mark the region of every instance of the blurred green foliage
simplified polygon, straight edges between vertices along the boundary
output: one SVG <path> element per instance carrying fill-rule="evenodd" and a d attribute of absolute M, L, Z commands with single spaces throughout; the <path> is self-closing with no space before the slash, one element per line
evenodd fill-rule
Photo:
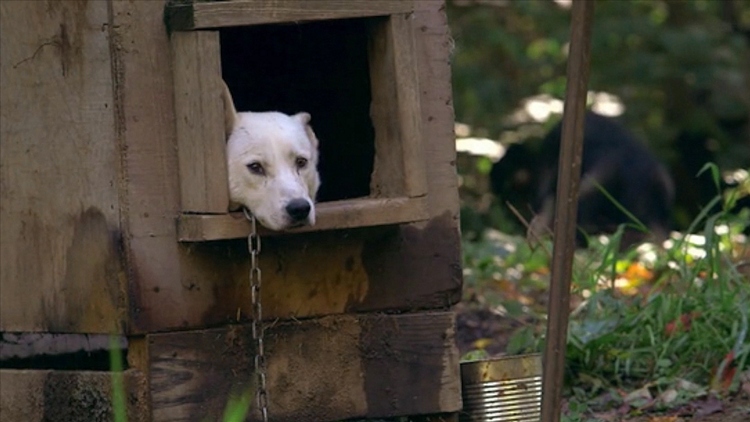
<path fill-rule="evenodd" d="M 680 159 L 673 145 L 679 133 L 686 131 L 713 138 L 719 151 L 716 160 L 724 167 L 748 167 L 750 97 L 750 0 L 596 0 L 592 45 L 590 91 L 615 93 L 627 107 L 622 119 L 635 133 L 648 140 L 651 147 L 669 164 Z M 499 139 L 504 131 L 517 129 L 518 123 L 508 119 L 526 97 L 543 94 L 562 99 L 565 87 L 566 47 L 569 36 L 570 9 L 560 0 L 448 0 L 447 12 L 455 46 L 452 62 L 456 119 L 475 128 L 474 134 Z"/>

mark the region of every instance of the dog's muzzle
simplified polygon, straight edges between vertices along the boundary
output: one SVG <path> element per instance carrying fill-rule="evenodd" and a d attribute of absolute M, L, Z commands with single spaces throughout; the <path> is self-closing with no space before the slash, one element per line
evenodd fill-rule
<path fill-rule="evenodd" d="M 292 200 L 286 205 L 285 209 L 287 213 L 291 220 L 292 225 L 303 225 L 307 223 L 311 208 L 310 202 L 303 198 L 297 198 Z"/>

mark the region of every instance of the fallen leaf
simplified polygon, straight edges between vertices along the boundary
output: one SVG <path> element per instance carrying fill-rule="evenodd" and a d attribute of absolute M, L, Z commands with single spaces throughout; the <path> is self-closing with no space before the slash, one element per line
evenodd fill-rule
<path fill-rule="evenodd" d="M 712 371 L 713 375 L 710 382 L 711 390 L 723 394 L 728 393 L 734 379 L 737 367 L 733 365 L 735 356 L 733 351 L 729 351 L 725 356 L 721 363 Z"/>
<path fill-rule="evenodd" d="M 705 396 L 707 392 L 707 388 L 698 384 L 692 382 L 684 379 L 678 379 L 675 383 L 673 387 L 683 398 L 688 399 L 694 399 L 700 397 Z"/>
<path fill-rule="evenodd" d="M 639 279 L 629 279 L 625 277 L 619 277 L 615 279 L 614 286 L 621 294 L 628 296 L 634 296 L 639 294 L 639 287 L 643 284 L 643 280 Z"/>
<path fill-rule="evenodd" d="M 640 263 L 636 262 L 630 264 L 624 273 L 623 276 L 628 279 L 633 280 L 639 280 L 642 282 L 646 281 L 650 281 L 653 277 L 653 272 Z"/>
<path fill-rule="evenodd" d="M 696 311 L 688 313 L 683 314 L 675 320 L 670 322 L 665 325 L 665 336 L 671 336 L 681 331 L 689 331 L 691 327 L 692 320 L 700 316 L 700 313 Z"/>
<path fill-rule="evenodd" d="M 693 404 L 696 410 L 694 414 L 695 417 L 701 417 L 724 411 L 723 410 L 723 404 L 715 395 L 709 395 L 706 400 L 700 401 Z"/>
<path fill-rule="evenodd" d="M 692 400 L 705 395 L 706 393 L 706 389 L 699 385 L 683 379 L 677 379 L 670 388 L 666 389 L 658 396 L 656 400 L 661 403 L 670 407 L 673 407 L 678 399 L 681 401 Z"/>
<path fill-rule="evenodd" d="M 679 395 L 676 389 L 672 388 L 671 388 L 664 391 L 658 396 L 658 400 L 662 403 L 667 405 L 672 403 L 676 400 Z"/>
<path fill-rule="evenodd" d="M 604 412 L 597 412 L 592 415 L 595 420 L 605 422 L 613 422 L 620 421 L 621 417 L 616 410 L 611 410 Z"/>
<path fill-rule="evenodd" d="M 504 278 L 495 279 L 493 283 L 494 288 L 499 291 L 509 296 L 514 297 L 518 294 L 517 288 L 517 284 L 509 280 Z"/>
<path fill-rule="evenodd" d="M 476 340 L 471 344 L 477 349 L 485 349 L 493 343 L 493 339 L 489 338 L 481 338 Z"/>
<path fill-rule="evenodd" d="M 653 403 L 653 397 L 649 391 L 648 387 L 643 387 L 627 394 L 623 399 L 625 403 L 633 407 L 638 408 L 643 408 L 648 406 Z"/>
<path fill-rule="evenodd" d="M 672 415 L 669 416 L 653 416 L 648 419 L 649 422 L 681 422 L 684 420 L 678 416 Z"/>
<path fill-rule="evenodd" d="M 745 394 L 746 395 L 750 397 L 750 370 L 743 372 L 739 377 L 740 381 L 741 389 Z"/>
<path fill-rule="evenodd" d="M 609 409 L 621 404 L 622 404 L 622 395 L 612 389 L 603 393 L 590 400 L 589 403 L 594 407 L 600 409 Z M 596 382 L 600 388 L 602 384 L 601 379 L 596 379 L 595 383 Z M 591 385 L 595 385 L 594 382 L 590 382 Z"/>
<path fill-rule="evenodd" d="M 644 287 L 645 284 L 653 278 L 653 273 L 642 264 L 637 262 L 630 263 L 624 271 L 620 271 L 614 281 L 614 287 L 617 291 L 626 296 L 634 296 L 643 292 L 639 291 Z"/>

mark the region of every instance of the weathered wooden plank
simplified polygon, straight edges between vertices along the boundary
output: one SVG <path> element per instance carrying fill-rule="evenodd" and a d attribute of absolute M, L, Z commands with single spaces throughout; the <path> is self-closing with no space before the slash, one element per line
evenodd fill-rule
<path fill-rule="evenodd" d="M 109 335 L 67 334 L 35 333 L 0 333 L 0 361 L 11 359 L 23 359 L 43 355 L 51 356 L 81 352 L 96 352 L 110 349 L 111 340 Z M 117 347 L 124 350 L 128 348 L 126 338 L 119 335 L 116 340 Z"/>
<path fill-rule="evenodd" d="M 414 0 L 237 0 L 216 2 L 176 2 L 168 5 L 165 12 L 168 25 L 171 30 L 178 31 L 224 27 L 279 23 L 294 23 L 308 21 L 384 16 L 394 14 L 411 12 L 414 7 Z"/>
<path fill-rule="evenodd" d="M 125 149 L 123 156 L 123 171 L 126 176 L 121 196 L 124 211 L 123 228 L 127 231 L 124 240 L 130 278 L 129 330 L 133 332 L 179 326 L 191 313 L 189 303 L 196 297 L 180 284 L 181 270 L 181 254 L 177 244 L 175 218 L 180 212 L 178 164 L 176 145 L 173 85 L 168 36 L 162 18 L 165 1 L 111 2 L 112 20 L 110 27 L 115 80 L 117 138 Z M 202 297 L 197 301 L 209 299 Z"/>
<path fill-rule="evenodd" d="M 414 26 L 419 29 L 416 39 L 417 45 L 416 49 L 420 88 L 424 154 L 429 191 L 429 209 L 433 218 L 447 213 L 455 222 L 456 228 L 459 211 L 458 180 L 456 169 L 456 159 L 453 100 L 452 96 L 450 60 L 453 43 L 450 36 L 444 1 L 420 1 L 415 4 L 417 10 L 414 14 Z"/>
<path fill-rule="evenodd" d="M 423 228 L 392 226 L 373 227 L 364 229 L 305 233 L 288 236 L 264 236 L 260 258 L 263 281 L 262 297 L 264 313 L 271 318 L 287 319 L 355 312 L 441 308 L 449 306 L 460 298 L 461 263 L 452 260 L 459 245 L 454 242 L 452 220 L 444 217 L 434 219 Z M 186 306 L 192 306 L 192 313 L 185 317 L 183 325 L 196 324 L 214 324 L 236 321 L 237 315 L 245 322 L 250 314 L 250 291 L 248 287 L 249 255 L 245 238 L 231 241 L 184 243 L 181 252 L 186 258 L 181 279 Z M 153 283 L 154 288 L 145 292 L 161 301 L 162 307 L 149 312 L 163 318 L 164 307 L 172 307 L 175 298 L 162 294 L 159 283 Z"/>
<path fill-rule="evenodd" d="M 226 159 L 226 140 L 223 104 L 221 98 L 221 63 L 218 31 L 175 32 L 170 36 L 174 87 L 175 118 L 179 167 L 181 210 L 187 212 L 213 213 L 218 214 L 227 212 L 229 204 Z"/>
<path fill-rule="evenodd" d="M 118 187 L 120 180 L 118 146 L 115 142 L 110 47 L 103 29 L 108 26 L 107 2 L 67 1 L 63 2 L 1 2 L 0 8 L 0 77 L 2 84 L 0 91 L 0 181 L 0 234 L 0 331 L 105 332 L 122 330 L 125 277 L 121 266 Z"/>
<path fill-rule="evenodd" d="M 333 421 L 357 417 L 379 417 L 454 412 L 461 408 L 458 355 L 454 342 L 454 315 L 449 311 L 416 314 L 341 316 L 296 322 L 274 323 L 267 328 L 265 346 L 268 372 L 269 410 L 272 421 Z M 253 366 L 254 347 L 249 326 L 234 326 L 229 328 L 200 331 L 149 335 L 151 388 L 154 421 L 188 421 L 217 420 L 230 394 L 249 391 L 251 395 L 254 387 Z M 259 420 L 256 413 L 250 420 Z"/>
<path fill-rule="evenodd" d="M 0 414 L 3 421 L 41 422 L 46 421 L 87 422 L 96 422 L 114 421 L 113 412 L 112 372 L 30 370 L 19 370 L 1 369 L 0 374 Z M 128 421 L 141 422 L 151 421 L 148 405 L 148 391 L 144 374 L 134 370 L 127 370 L 122 373 Z"/>
<path fill-rule="evenodd" d="M 274 232 L 260 227 L 260 232 L 263 236 L 279 234 L 287 234 L 336 229 L 395 224 L 407 222 L 421 221 L 428 218 L 426 207 L 427 200 L 423 198 L 388 198 L 334 201 L 316 204 L 316 225 L 296 228 L 283 232 Z M 178 239 L 183 242 L 204 241 L 247 237 L 250 232 L 250 225 L 242 212 L 232 214 L 216 215 L 207 215 L 185 214 L 181 215 L 178 221 Z"/>
<path fill-rule="evenodd" d="M 371 196 L 380 197 L 404 196 L 411 197 L 424 196 L 427 192 L 424 155 L 421 148 L 423 142 L 417 61 L 414 32 L 412 28 L 412 14 L 407 15 L 394 15 L 374 25 L 371 33 L 369 50 L 372 93 L 371 117 L 375 131 L 376 154 L 371 183 Z"/>

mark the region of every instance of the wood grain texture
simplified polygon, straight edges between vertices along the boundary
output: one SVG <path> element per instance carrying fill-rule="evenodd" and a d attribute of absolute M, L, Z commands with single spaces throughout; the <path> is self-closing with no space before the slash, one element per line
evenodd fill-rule
<path fill-rule="evenodd" d="M 431 216 L 436 217 L 447 213 L 458 228 L 459 203 L 454 126 L 454 114 L 451 81 L 450 59 L 453 46 L 445 12 L 445 3 L 441 1 L 421 1 L 414 3 L 417 9 L 414 14 L 415 32 L 419 34 L 416 38 L 417 63 L 419 74 L 424 154 L 429 191 L 428 199 Z"/>
<path fill-rule="evenodd" d="M 122 225 L 125 232 L 124 241 L 130 282 L 128 291 L 131 302 L 129 308 L 129 332 L 179 326 L 192 315 L 190 303 L 194 301 L 209 301 L 211 297 L 199 296 L 181 285 L 181 255 L 177 244 L 175 219 L 180 210 L 178 161 L 176 147 L 173 81 L 169 50 L 169 40 L 162 18 L 165 1 L 127 2 L 111 2 L 110 37 L 113 45 L 112 58 L 114 64 L 117 138 L 122 147 L 124 182 L 121 188 L 121 205 L 124 216 Z"/>
<path fill-rule="evenodd" d="M 265 345 L 268 367 L 269 412 L 273 421 L 332 421 L 358 417 L 384 417 L 458 411 L 461 407 L 458 356 L 454 343 L 455 332 L 452 312 L 434 312 L 422 314 L 341 316 L 296 322 L 274 323 L 267 328 Z M 234 326 L 229 328 L 148 336 L 151 354 L 151 382 L 155 421 L 188 421 L 217 420 L 228 397 L 237 393 L 253 391 L 254 383 L 252 358 L 254 351 L 249 326 Z M 248 420 L 258 420 L 256 413 Z"/>
<path fill-rule="evenodd" d="M 308 21 L 383 16 L 411 11 L 414 7 L 414 0 L 244 0 L 233 0 L 218 2 L 176 2 L 166 7 L 167 22 L 171 30 L 176 31 L 250 25 L 281 23 L 295 23 Z"/>
<path fill-rule="evenodd" d="M 427 192 L 422 145 L 423 140 L 416 50 L 415 45 L 415 35 L 412 29 L 413 14 L 405 14 L 392 16 L 373 25 L 370 41 L 369 51 L 372 94 L 371 117 L 375 131 L 376 154 L 371 182 L 371 196 L 380 197 L 406 196 L 411 197 L 424 196 Z"/>
<path fill-rule="evenodd" d="M 175 118 L 179 167 L 181 210 L 187 212 L 218 214 L 226 214 L 229 205 L 228 180 L 226 161 L 226 137 L 224 123 L 224 110 L 221 98 L 221 63 L 218 31 L 195 31 L 193 32 L 177 32 L 170 35 L 174 89 Z"/>
<path fill-rule="evenodd" d="M 119 177 L 119 151 L 114 139 L 112 80 L 108 39 L 102 29 L 108 25 L 107 2 L 70 1 L 66 2 L 1 2 L 0 8 L 0 76 L 3 85 L 0 94 L 0 234 L 0 331 L 105 332 L 122 330 L 125 278 L 120 259 L 120 240 L 118 187 Z"/>
<path fill-rule="evenodd" d="M 369 199 L 335 201 L 316 204 L 316 217 L 317 221 L 315 226 L 305 226 L 282 232 L 274 232 L 262 227 L 258 228 L 262 236 L 267 236 L 359 227 L 385 225 L 426 220 L 428 215 L 426 208 L 427 198 L 393 198 Z M 216 215 L 210 215 L 182 214 L 178 221 L 178 239 L 183 242 L 206 241 L 247 237 L 250 232 L 250 225 L 243 213 L 237 212 L 232 214 Z"/>
<path fill-rule="evenodd" d="M 83 422 L 98 422 L 113 421 L 112 406 L 112 374 L 108 372 L 29 370 L 19 370 L 1 369 L 0 374 L 0 413 L 3 421 L 43 422 L 48 421 Z M 133 370 L 127 370 L 122 373 L 124 382 L 128 421 L 137 422 L 151 421 L 148 404 L 148 390 L 146 386 L 146 377 L 143 373 Z"/>

